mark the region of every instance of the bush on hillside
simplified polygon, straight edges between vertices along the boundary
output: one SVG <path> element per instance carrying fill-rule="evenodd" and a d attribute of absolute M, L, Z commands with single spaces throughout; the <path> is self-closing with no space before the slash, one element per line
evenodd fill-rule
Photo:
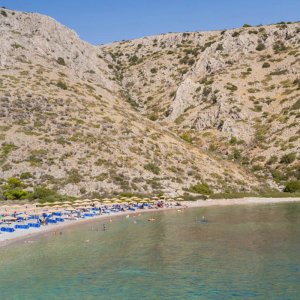
<path fill-rule="evenodd" d="M 57 63 L 61 65 L 66 66 L 65 60 L 61 57 L 60 56 L 57 60 Z"/>
<path fill-rule="evenodd" d="M 272 155 L 266 163 L 267 165 L 271 165 L 277 162 L 278 161 L 278 157 L 274 155 L 273 156 Z"/>
<path fill-rule="evenodd" d="M 207 195 L 211 195 L 213 192 L 210 188 L 208 184 L 204 183 L 199 183 L 195 185 L 194 185 L 189 188 L 190 192 L 196 193 L 199 194 Z"/>
<path fill-rule="evenodd" d="M 67 86 L 66 83 L 62 82 L 63 81 L 58 81 L 57 83 L 57 87 L 58 87 L 64 90 L 67 90 Z"/>
<path fill-rule="evenodd" d="M 273 46 L 273 49 L 275 53 L 283 52 L 283 51 L 287 50 L 287 48 L 282 41 L 276 41 Z"/>
<path fill-rule="evenodd" d="M 182 133 L 184 134 L 180 135 L 180 138 L 189 143 L 192 144 L 193 140 L 191 136 L 187 133 Z"/>
<path fill-rule="evenodd" d="M 145 165 L 144 164 L 144 169 L 145 169 L 157 175 L 160 173 L 160 168 L 153 163 L 149 163 Z"/>
<path fill-rule="evenodd" d="M 35 187 L 33 192 L 29 195 L 29 199 L 32 200 L 38 200 L 41 202 L 47 202 L 62 201 L 67 200 L 74 199 L 74 197 L 72 197 L 64 195 L 59 194 L 56 190 L 48 188 L 45 186 L 38 186 L 36 187 Z"/>
<path fill-rule="evenodd" d="M 7 182 L 3 187 L 3 195 L 5 199 L 10 200 L 15 200 L 26 199 L 29 195 L 29 193 L 25 190 L 23 189 L 25 186 L 23 182 L 19 179 L 14 177 L 9 177 L 11 178 L 8 178 Z"/>
<path fill-rule="evenodd" d="M 291 109 L 293 110 L 297 110 L 300 109 L 300 99 L 299 99 L 293 104 Z"/>
<path fill-rule="evenodd" d="M 2 10 L 1 11 L 1 15 L 5 17 L 7 17 L 7 15 L 6 11 Z"/>
<path fill-rule="evenodd" d="M 281 157 L 280 162 L 280 163 L 289 164 L 295 161 L 296 157 L 296 153 L 288 153 L 290 154 L 286 154 Z"/>
<path fill-rule="evenodd" d="M 296 180 L 298 181 L 291 181 L 287 183 L 285 187 L 284 192 L 289 192 L 291 193 L 300 192 L 300 180 Z"/>
<path fill-rule="evenodd" d="M 25 180 L 23 179 L 28 179 L 33 178 L 33 175 L 29 172 L 23 172 L 25 173 L 21 173 L 20 178 L 20 179 Z"/>
<path fill-rule="evenodd" d="M 261 42 L 259 43 L 258 44 L 256 48 L 257 51 L 261 51 L 266 49 L 266 46 L 262 43 Z"/>
<path fill-rule="evenodd" d="M 262 68 L 269 68 L 270 67 L 270 63 L 266 62 L 262 65 Z"/>

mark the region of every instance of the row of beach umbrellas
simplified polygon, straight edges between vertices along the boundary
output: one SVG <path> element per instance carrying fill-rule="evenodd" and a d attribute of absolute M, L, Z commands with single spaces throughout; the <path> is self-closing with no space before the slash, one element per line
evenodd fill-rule
<path fill-rule="evenodd" d="M 0 213 L 12 213 L 16 212 L 18 213 L 22 212 L 31 213 L 42 214 L 45 210 L 54 212 L 62 208 L 66 210 L 82 209 L 92 207 L 92 204 L 96 206 L 105 205 L 121 204 L 142 203 L 153 203 L 158 200 L 173 201 L 175 200 L 170 198 L 168 199 L 164 199 L 157 197 L 148 198 L 128 197 L 122 197 L 120 198 L 105 198 L 100 201 L 99 199 L 92 199 L 77 200 L 73 202 L 69 201 L 60 201 L 40 203 L 19 205 L 6 205 L 0 206 Z"/>

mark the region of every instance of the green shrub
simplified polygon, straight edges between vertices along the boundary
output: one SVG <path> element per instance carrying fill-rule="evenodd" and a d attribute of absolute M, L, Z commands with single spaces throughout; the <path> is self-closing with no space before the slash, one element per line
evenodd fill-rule
<path fill-rule="evenodd" d="M 234 92 L 232 91 L 237 91 L 238 89 L 238 87 L 233 84 L 229 83 L 227 83 L 225 87 L 226 89 L 231 91 Z"/>
<path fill-rule="evenodd" d="M 271 174 L 275 181 L 278 182 L 285 180 L 287 180 L 287 176 L 278 170 L 276 169 L 272 170 L 271 169 Z"/>
<path fill-rule="evenodd" d="M 29 172 L 23 172 L 25 173 L 21 173 L 20 178 L 20 179 L 24 180 L 25 179 L 33 178 L 33 175 Z"/>
<path fill-rule="evenodd" d="M 235 145 L 237 142 L 237 138 L 233 136 L 232 136 L 229 142 L 231 145 Z"/>
<path fill-rule="evenodd" d="M 149 163 L 145 165 L 144 164 L 144 169 L 145 169 L 157 175 L 160 173 L 160 168 L 153 163 Z"/>
<path fill-rule="evenodd" d="M 19 200 L 28 198 L 29 194 L 27 191 L 17 188 L 15 189 L 7 190 L 3 192 L 4 197 L 9 200 Z"/>
<path fill-rule="evenodd" d="M 262 68 L 269 68 L 270 67 L 270 63 L 266 62 L 262 65 Z"/>
<path fill-rule="evenodd" d="M 257 51 L 261 51 L 266 49 L 266 47 L 263 43 L 259 42 L 256 48 Z"/>
<path fill-rule="evenodd" d="M 17 188 L 24 187 L 24 183 L 19 179 L 14 177 L 11 177 L 7 179 L 7 183 L 4 187 L 4 189 L 15 188 Z"/>
<path fill-rule="evenodd" d="M 67 86 L 65 82 L 59 81 L 57 83 L 57 87 L 58 87 L 64 90 L 67 90 Z"/>
<path fill-rule="evenodd" d="M 208 184 L 204 183 L 199 183 L 195 185 L 194 185 L 189 188 L 190 192 L 197 193 L 197 194 L 210 195 L 213 193 Z"/>
<path fill-rule="evenodd" d="M 133 55 L 133 56 L 129 58 L 130 65 L 134 65 L 138 63 L 139 62 L 139 58 L 135 55 Z"/>
<path fill-rule="evenodd" d="M 252 167 L 252 171 L 255 172 L 263 170 L 263 166 L 259 165 L 255 165 Z"/>
<path fill-rule="evenodd" d="M 10 143 L 5 143 L 3 144 L 2 145 L 2 149 L 1 147 L 2 155 L 8 156 L 7 155 L 14 150 L 18 149 L 17 148 L 14 144 Z"/>
<path fill-rule="evenodd" d="M 237 32 L 233 32 L 232 35 L 232 37 L 237 37 L 241 34 L 240 33 L 236 31 Z"/>
<path fill-rule="evenodd" d="M 187 133 L 182 133 L 184 134 L 180 135 L 180 138 L 189 143 L 192 143 L 193 141 L 192 137 Z"/>
<path fill-rule="evenodd" d="M 155 113 L 153 113 L 148 116 L 149 120 L 154 121 L 158 120 L 158 115 Z"/>
<path fill-rule="evenodd" d="M 61 65 L 66 66 L 65 60 L 61 57 L 60 56 L 57 60 L 57 63 Z"/>
<path fill-rule="evenodd" d="M 296 157 L 296 153 L 288 153 L 290 154 L 286 154 L 281 157 L 280 162 L 281 163 L 285 164 L 289 164 L 295 161 Z"/>
<path fill-rule="evenodd" d="M 28 192 L 23 189 L 25 186 L 23 182 L 19 179 L 14 177 L 9 177 L 11 178 L 8 178 L 7 182 L 3 187 L 3 194 L 5 198 L 5 199 L 12 200 L 16 200 L 28 198 L 29 194 Z"/>
<path fill-rule="evenodd" d="M 273 48 L 273 49 L 276 54 L 284 51 L 288 49 L 287 48 L 282 41 L 278 41 L 274 43 Z"/>
<path fill-rule="evenodd" d="M 278 161 L 278 157 L 273 155 L 273 157 L 272 155 L 266 163 L 267 165 L 271 165 L 277 162 Z"/>
<path fill-rule="evenodd" d="M 243 27 L 246 28 L 253 27 L 249 24 L 244 24 Z"/>
<path fill-rule="evenodd" d="M 33 192 L 30 196 L 30 199 L 34 200 L 38 200 L 41 202 L 52 202 L 62 200 L 68 197 L 66 197 L 58 194 L 57 191 L 48 188 L 44 186 L 37 186 L 39 187 L 35 187 Z"/>
<path fill-rule="evenodd" d="M 152 74 L 156 74 L 157 72 L 157 68 L 151 68 L 150 71 Z"/>
<path fill-rule="evenodd" d="M 7 17 L 7 15 L 6 11 L 2 10 L 1 11 L 1 15 L 5 17 Z"/>
<path fill-rule="evenodd" d="M 292 110 L 296 110 L 300 109 L 300 99 L 298 99 L 292 106 L 291 108 Z"/>
<path fill-rule="evenodd" d="M 222 44 L 218 44 L 217 48 L 216 46 L 216 51 L 220 51 L 224 50 L 223 45 Z"/>
<path fill-rule="evenodd" d="M 284 192 L 289 192 L 291 193 L 300 192 L 300 180 L 296 180 L 298 181 L 291 181 L 287 183 L 285 187 Z"/>
<path fill-rule="evenodd" d="M 81 181 L 83 178 L 82 176 L 77 169 L 71 169 L 68 173 L 68 177 L 66 181 L 66 183 L 70 183 L 75 184 L 81 182 Z"/>
<path fill-rule="evenodd" d="M 239 150 L 236 148 L 233 149 L 233 155 L 232 153 L 234 160 L 239 160 L 241 158 L 241 154 Z"/>

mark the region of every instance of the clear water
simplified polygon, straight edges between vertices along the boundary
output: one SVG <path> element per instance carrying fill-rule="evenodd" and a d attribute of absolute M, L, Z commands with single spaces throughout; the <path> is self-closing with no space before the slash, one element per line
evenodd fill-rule
<path fill-rule="evenodd" d="M 218 207 L 188 209 L 183 212 L 173 211 L 151 213 L 127 219 L 125 217 L 114 219 L 112 223 L 106 222 L 107 230 L 102 232 L 103 220 L 65 229 L 62 235 L 49 234 L 40 238 L 30 239 L 31 243 L 22 242 L 0 249 L 0 299 L 7 299 L 300 299 L 300 204 L 279 204 L 281 205 Z M 209 221 L 206 225 L 199 221 L 204 214 Z M 146 221 L 150 216 L 156 218 L 155 222 Z"/>

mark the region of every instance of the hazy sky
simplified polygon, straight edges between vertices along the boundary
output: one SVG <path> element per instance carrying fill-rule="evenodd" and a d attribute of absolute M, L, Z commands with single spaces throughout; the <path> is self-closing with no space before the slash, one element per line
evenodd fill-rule
<path fill-rule="evenodd" d="M 52 17 L 67 26 L 77 31 L 81 38 L 91 43 L 96 44 L 106 43 L 119 40 L 129 39 L 169 32 L 175 32 L 209 30 L 239 27 L 246 23 L 255 25 L 260 24 L 268 24 L 283 21 L 300 21 L 300 0 L 176 0 L 63 0 L 0 0 L 0 6 L 22 11 L 43 13 Z"/>

